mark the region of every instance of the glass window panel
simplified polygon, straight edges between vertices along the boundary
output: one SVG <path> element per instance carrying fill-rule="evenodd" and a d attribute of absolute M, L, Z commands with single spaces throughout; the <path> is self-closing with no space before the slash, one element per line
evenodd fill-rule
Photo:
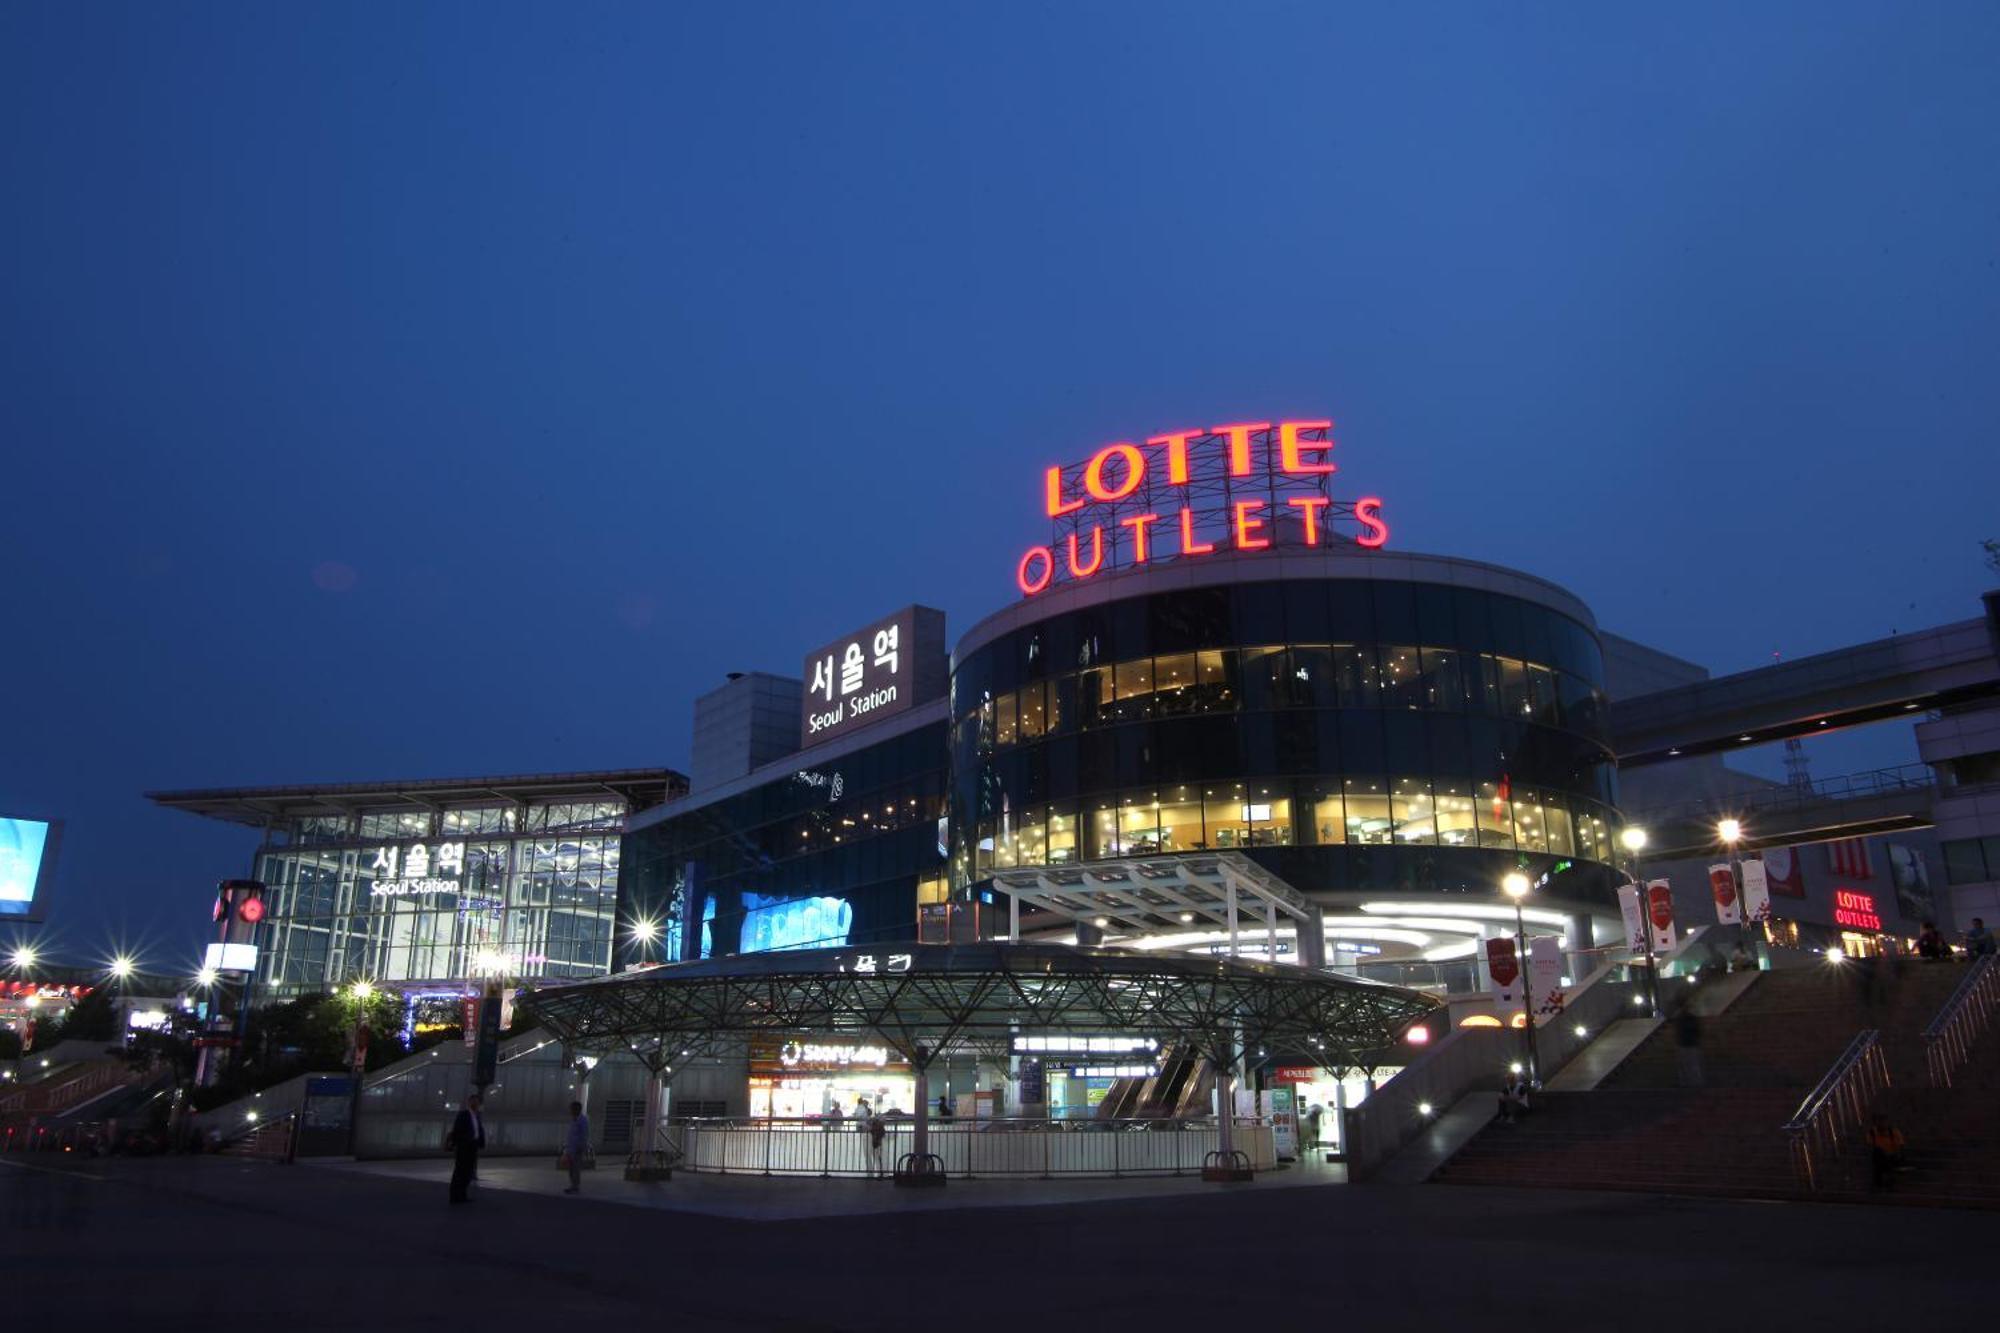
<path fill-rule="evenodd" d="M 1018 738 L 1024 742 L 1040 738 L 1046 732 L 1046 682 L 1036 681 L 1024 687 L 1017 694 Z"/>
<path fill-rule="evenodd" d="M 1347 831 L 1344 819 L 1344 807 L 1340 783 L 1333 779 L 1322 779 L 1317 786 L 1313 808 L 1313 832 L 1316 843 L 1327 845 L 1337 845 L 1347 841 Z"/>
<path fill-rule="evenodd" d="M 1067 726 L 1074 727 L 1073 719 L 1077 715 L 1076 702 L 1077 678 L 1073 675 L 1063 675 L 1050 682 L 1047 696 L 1048 712 L 1045 735 L 1057 735 Z"/>
<path fill-rule="evenodd" d="M 1438 840 L 1436 809 L 1432 799 L 1429 783 L 1426 779 L 1405 776 L 1394 779 L 1391 792 L 1395 840 L 1400 844 L 1435 844 Z"/>
<path fill-rule="evenodd" d="M 1153 664 L 1153 686 L 1155 693 L 1155 713 L 1160 716 L 1179 716 L 1197 711 L 1197 656 L 1193 652 L 1157 657 Z"/>
<path fill-rule="evenodd" d="M 1207 786 L 1203 791 L 1204 823 L 1213 847 L 1220 850 L 1236 849 L 1249 845 L 1250 830 L 1245 817 L 1245 788 L 1242 783 Z"/>
<path fill-rule="evenodd" d="M 1453 782 L 1438 782 L 1434 792 L 1440 843 L 1450 846 L 1464 846 L 1476 844 L 1477 831 L 1471 794 L 1466 784 Z"/>
<path fill-rule="evenodd" d="M 1422 706 L 1430 710 L 1462 711 L 1465 706 L 1465 688 L 1460 668 L 1461 655 L 1456 649 L 1425 646 L 1421 652 L 1423 677 Z"/>
<path fill-rule="evenodd" d="M 1281 645 L 1244 647 L 1239 654 L 1244 707 L 1247 711 L 1262 711 L 1279 707 L 1284 697 L 1285 650 Z"/>
<path fill-rule="evenodd" d="M 1301 707 L 1331 707 L 1337 703 L 1337 691 L 1334 681 L 1332 651 L 1327 645 L 1294 645 L 1290 650 L 1288 668 L 1288 686 L 1291 703 Z"/>
<path fill-rule="evenodd" d="M 1512 810 L 1518 846 L 1523 851 L 1544 852 L 1549 851 L 1541 804 L 1537 794 L 1528 789 L 1518 789 L 1513 793 Z"/>
<path fill-rule="evenodd" d="M 1114 719 L 1111 708 L 1114 697 L 1114 682 L 1112 668 L 1099 666 L 1080 673 L 1078 680 L 1078 693 L 1082 727 L 1087 728 L 1103 725 Z"/>
<path fill-rule="evenodd" d="M 1394 809 L 1388 793 L 1386 780 L 1372 777 L 1349 777 L 1345 783 L 1345 823 L 1348 841 L 1353 843 L 1386 845 L 1394 842 Z"/>
<path fill-rule="evenodd" d="M 1119 821 L 1119 843 L 1122 855 L 1133 856 L 1156 855 L 1162 848 L 1159 821 L 1160 805 L 1152 792 L 1126 793 L 1121 802 Z"/>
<path fill-rule="evenodd" d="M 1061 865 L 1073 863 L 1078 859 L 1078 817 L 1074 809 L 1058 809 L 1051 812 L 1048 827 L 1048 862 L 1052 865 Z"/>
<path fill-rule="evenodd" d="M 1609 822 L 1601 812 L 1580 801 L 1574 811 L 1574 823 L 1579 855 L 1607 863 L 1612 861 Z"/>
<path fill-rule="evenodd" d="M 1009 693 L 1000 696 L 991 702 L 995 742 L 997 746 L 1009 746 L 1015 743 L 1017 735 L 1016 695 Z"/>
<path fill-rule="evenodd" d="M 1284 789 L 1265 784 L 1246 784 L 1241 812 L 1243 827 L 1247 829 L 1249 846 L 1289 845 L 1293 840 L 1289 796 Z"/>
<path fill-rule="evenodd" d="M 1198 685 L 1197 692 L 1197 712 L 1233 711 L 1237 706 L 1237 656 L 1234 650 L 1206 650 L 1197 654 Z"/>
<path fill-rule="evenodd" d="M 1204 850 L 1207 845 L 1204 834 L 1202 805 L 1196 789 L 1183 786 L 1163 791 L 1159 814 L 1161 850 L 1175 852 Z"/>
<path fill-rule="evenodd" d="M 1152 716 L 1153 694 L 1153 664 L 1151 658 L 1141 658 L 1119 664 L 1115 669 L 1116 698 L 1112 714 L 1121 721 L 1137 721 Z"/>
<path fill-rule="evenodd" d="M 1414 709 L 1426 707 L 1425 689 L 1420 666 L 1420 654 L 1416 647 L 1385 645 L 1380 648 L 1381 705 L 1389 708 Z"/>
<path fill-rule="evenodd" d="M 1538 723 L 1551 726 L 1559 725 L 1559 710 L 1554 673 L 1548 667 L 1532 664 L 1527 667 L 1531 714 Z"/>
<path fill-rule="evenodd" d="M 1532 714 L 1532 703 L 1528 691 L 1526 664 L 1516 659 L 1503 657 L 1497 659 L 1499 678 L 1501 717 L 1519 719 Z"/>
<path fill-rule="evenodd" d="M 1488 653 L 1475 656 L 1468 656 L 1465 663 L 1469 708 L 1472 712 L 1487 715 L 1497 714 L 1501 707 L 1498 661 Z"/>
<path fill-rule="evenodd" d="M 1375 651 L 1372 645 L 1334 645 L 1331 650 L 1339 704 L 1343 707 L 1375 707 L 1378 701 L 1378 673 Z"/>
<path fill-rule="evenodd" d="M 1117 807 L 1108 800 L 1100 799 L 1093 803 L 1089 825 L 1086 858 L 1092 860 L 1116 858 L 1119 854 Z"/>
<path fill-rule="evenodd" d="M 1543 810 L 1547 828 L 1548 850 L 1558 855 L 1571 856 L 1576 855 L 1576 846 L 1570 812 L 1560 795 L 1550 793 L 1544 799 Z"/>
<path fill-rule="evenodd" d="M 1498 782 L 1479 783 L 1473 799 L 1479 846 L 1514 847 L 1513 820 L 1509 803 L 1501 797 Z"/>
<path fill-rule="evenodd" d="M 994 746 L 996 712 L 994 703 L 990 698 L 982 701 L 976 714 L 978 751 L 982 755 L 990 754 Z"/>

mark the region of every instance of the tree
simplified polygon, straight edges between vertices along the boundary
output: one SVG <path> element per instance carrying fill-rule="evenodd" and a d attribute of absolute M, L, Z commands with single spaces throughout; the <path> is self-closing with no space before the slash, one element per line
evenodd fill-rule
<path fill-rule="evenodd" d="M 46 1030 L 38 1027 L 37 1045 L 41 1047 L 51 1046 L 60 1040 L 110 1043 L 119 1041 L 123 1035 L 120 1029 L 120 1010 L 105 987 L 97 987 L 73 1002 L 56 1031 L 45 1035 Z"/>
<path fill-rule="evenodd" d="M 2000 540 L 1986 539 L 1981 544 L 1986 557 L 1986 562 L 1989 569 L 2000 572 Z"/>

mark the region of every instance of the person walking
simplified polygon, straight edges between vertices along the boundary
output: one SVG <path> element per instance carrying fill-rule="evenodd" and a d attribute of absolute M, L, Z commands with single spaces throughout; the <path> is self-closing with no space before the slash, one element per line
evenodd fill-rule
<path fill-rule="evenodd" d="M 1868 1136 L 1871 1150 L 1872 1170 L 1872 1187 L 1880 1189 L 1893 1188 L 1894 1175 L 1903 1169 L 1906 1140 L 1902 1132 L 1895 1127 L 1886 1112 L 1878 1111 L 1874 1114 Z"/>
<path fill-rule="evenodd" d="M 1684 1005 L 1676 1020 L 1678 1082 L 1684 1087 L 1701 1087 L 1705 1081 L 1700 1047 L 1702 1038 L 1700 1018 Z"/>
<path fill-rule="evenodd" d="M 476 1093 L 466 1097 L 447 1138 L 447 1144 L 454 1151 L 454 1169 L 451 1177 L 449 1197 L 452 1204 L 469 1202 L 468 1187 L 476 1171 L 477 1155 L 484 1146 L 485 1140 L 480 1112 L 482 1098 Z"/>
<path fill-rule="evenodd" d="M 589 1149 L 589 1122 L 582 1103 L 573 1100 L 570 1104 L 571 1119 L 568 1127 L 563 1153 L 563 1163 L 567 1168 L 570 1184 L 563 1193 L 573 1195 L 580 1193 L 581 1173 L 584 1159 Z"/>
<path fill-rule="evenodd" d="M 1924 921 L 1917 942 L 1917 951 L 1920 957 L 1928 961 L 1938 961 L 1946 957 L 1948 951 L 1941 934 L 1933 921 Z"/>

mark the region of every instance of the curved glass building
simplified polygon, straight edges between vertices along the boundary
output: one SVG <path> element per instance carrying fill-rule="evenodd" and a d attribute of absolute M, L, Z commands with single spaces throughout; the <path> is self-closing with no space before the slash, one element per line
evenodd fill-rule
<path fill-rule="evenodd" d="M 954 882 L 973 891 L 997 870 L 1188 852 L 1241 851 L 1319 902 L 1471 894 L 1491 905 L 1502 875 L 1519 868 L 1543 882 L 1536 901 L 1580 915 L 1614 915 L 1615 767 L 1606 732 L 1605 666 L 1593 615 L 1577 598 L 1542 579 L 1469 560 L 1364 552 L 1348 547 L 1307 554 L 1228 555 L 1140 568 L 1056 587 L 986 618 L 958 641 L 952 676 L 951 854 Z"/>

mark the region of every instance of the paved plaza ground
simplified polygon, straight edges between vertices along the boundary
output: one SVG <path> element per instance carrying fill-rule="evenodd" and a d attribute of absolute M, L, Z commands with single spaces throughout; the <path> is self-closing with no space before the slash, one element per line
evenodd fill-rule
<path fill-rule="evenodd" d="M 1519 1316 L 1541 1326 L 1636 1329 L 1967 1327 L 1986 1320 L 1996 1298 L 1989 1256 L 2000 1242 L 2000 1214 L 1437 1187 L 1347 1186 L 1334 1170 L 1280 1172 L 1249 1186 L 1206 1186 L 1187 1180 L 1068 1183 L 956 1181 L 943 1191 L 909 1191 L 874 1182 L 681 1177 L 663 1185 L 629 1185 L 609 1170 L 589 1174 L 582 1198 L 564 1197 L 552 1163 L 488 1161 L 473 1204 L 447 1207 L 444 1163 L 274 1165 L 223 1158 L 82 1161 L 0 1158 L 0 1212 L 10 1324 L 78 1328 L 139 1317 L 147 1328 L 365 1329 L 612 1328 L 838 1330 L 1332 1328 L 1367 1320 L 1386 1330 L 1498 1326 L 1510 1297 L 1531 1302 Z"/>

